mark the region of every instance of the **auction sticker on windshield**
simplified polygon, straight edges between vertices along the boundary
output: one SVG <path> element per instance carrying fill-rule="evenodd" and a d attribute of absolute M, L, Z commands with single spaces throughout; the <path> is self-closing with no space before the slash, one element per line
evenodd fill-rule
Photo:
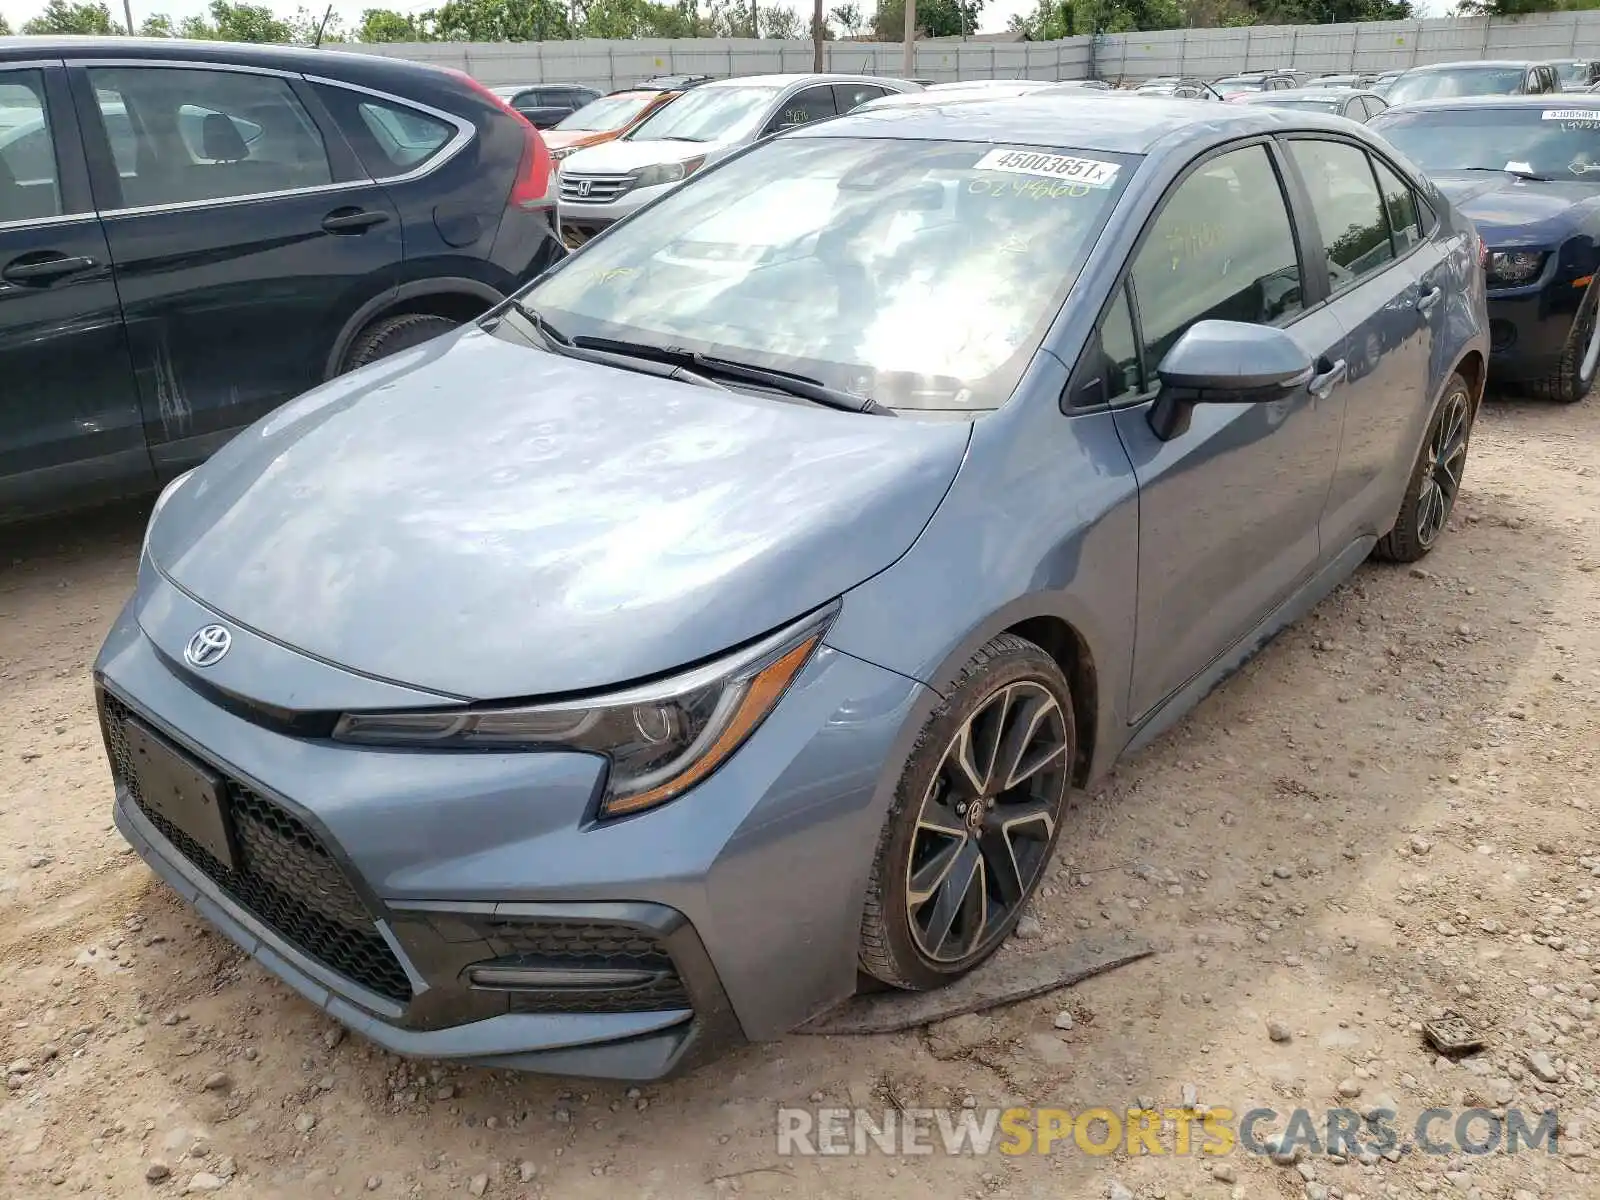
<path fill-rule="evenodd" d="M 1103 161 L 1035 151 L 996 149 L 984 155 L 974 166 L 973 170 L 989 170 L 1032 175 L 1099 188 L 1109 187 L 1114 181 L 1119 169 L 1119 164 Z"/>
<path fill-rule="evenodd" d="M 1595 108 L 1547 110 L 1542 111 L 1542 119 L 1548 121 L 1552 120 L 1561 121 L 1600 121 L 1600 107 Z"/>

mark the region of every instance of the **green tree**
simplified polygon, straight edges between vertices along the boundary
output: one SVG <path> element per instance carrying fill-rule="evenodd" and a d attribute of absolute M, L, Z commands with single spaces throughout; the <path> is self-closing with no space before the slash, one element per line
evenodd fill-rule
<path fill-rule="evenodd" d="M 49 0 L 42 14 L 25 23 L 20 32 L 30 35 L 66 34 L 83 35 L 113 35 L 125 32 L 120 25 L 113 24 L 108 6 L 103 3 L 69 3 L 65 0 Z"/>
<path fill-rule="evenodd" d="M 692 36 L 692 21 L 680 7 L 646 0 L 593 0 L 586 8 L 576 32 L 577 36 L 596 39 L 675 38 Z"/>
<path fill-rule="evenodd" d="M 958 36 L 975 32 L 985 0 L 918 0 L 916 8 L 916 27 L 921 34 L 929 37 Z M 880 0 L 872 25 L 875 37 L 887 41 L 903 41 L 905 17 L 905 0 Z"/>
<path fill-rule="evenodd" d="M 9 24 L 3 14 L 0 14 L 0 36 L 8 36 L 12 33 Z"/>
<path fill-rule="evenodd" d="M 180 35 L 185 38 L 242 42 L 287 44 L 294 40 L 294 30 L 290 23 L 276 16 L 268 6 L 243 3 L 230 3 L 226 0 L 210 0 L 209 18 L 197 16 L 185 17 L 179 27 Z"/>
<path fill-rule="evenodd" d="M 829 15 L 833 22 L 851 36 L 857 36 L 868 24 L 859 6 L 854 3 L 844 3 L 831 8 Z"/>
<path fill-rule="evenodd" d="M 312 46 L 346 41 L 342 18 L 336 13 L 329 14 L 325 8 L 314 12 L 302 6 L 288 22 L 291 30 L 291 40 L 297 44 Z"/>
<path fill-rule="evenodd" d="M 759 12 L 760 31 L 758 36 L 770 39 L 783 40 L 805 40 L 811 36 L 808 22 L 803 22 L 798 12 L 774 2 Z"/>
<path fill-rule="evenodd" d="M 153 38 L 172 38 L 178 36 L 171 17 L 165 14 L 150 14 L 140 25 L 138 30 L 139 36 Z"/>
<path fill-rule="evenodd" d="M 361 22 L 354 32 L 356 40 L 367 43 L 416 42 L 434 40 L 425 20 L 388 9 L 366 9 L 362 14 Z"/>
<path fill-rule="evenodd" d="M 569 39 L 572 33 L 566 6 L 557 0 L 448 0 L 445 4 L 429 15 L 439 39 L 455 41 L 524 41 Z"/>

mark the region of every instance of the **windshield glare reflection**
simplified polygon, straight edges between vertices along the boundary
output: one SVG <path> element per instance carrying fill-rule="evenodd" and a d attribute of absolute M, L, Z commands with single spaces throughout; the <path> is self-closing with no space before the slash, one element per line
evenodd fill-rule
<path fill-rule="evenodd" d="M 1133 169 L 1134 158 L 1054 150 L 1001 159 L 1011 151 L 986 144 L 804 137 L 772 142 L 690 183 L 580 252 L 523 298 L 568 335 L 603 336 L 684 348 L 805 374 L 826 384 L 901 409 L 983 410 L 997 407 L 1009 396 Z M 1072 171 L 1096 186 L 1030 172 Z"/>

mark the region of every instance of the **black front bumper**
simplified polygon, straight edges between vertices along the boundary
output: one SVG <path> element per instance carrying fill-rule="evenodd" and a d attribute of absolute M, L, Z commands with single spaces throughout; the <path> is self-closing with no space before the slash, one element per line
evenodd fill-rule
<path fill-rule="evenodd" d="M 1490 365 L 1493 376 L 1500 382 L 1518 382 L 1539 379 L 1551 374 L 1558 366 L 1585 291 L 1568 281 L 1551 280 L 1531 287 L 1493 290 L 1488 295 L 1491 346 Z"/>

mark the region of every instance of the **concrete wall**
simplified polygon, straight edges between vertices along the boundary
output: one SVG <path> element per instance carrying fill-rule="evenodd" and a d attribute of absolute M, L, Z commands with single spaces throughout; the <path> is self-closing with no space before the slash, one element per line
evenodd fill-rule
<path fill-rule="evenodd" d="M 1481 58 L 1600 57 L 1600 10 L 1532 15 L 1517 21 L 1479 18 L 1331 25 L 1178 30 L 1067 39 L 1058 42 L 1003 44 L 942 39 L 918 45 L 915 76 L 943 80 L 990 77 L 1066 79 L 1094 76 L 1111 79 L 1181 73 L 1212 77 L 1235 71 L 1292 65 L 1314 71 L 1397 69 L 1420 63 Z M 814 59 L 810 42 L 698 39 L 694 40 L 571 41 L 488 43 L 353 44 L 343 48 L 453 66 L 491 84 L 573 82 L 608 90 L 660 73 L 706 73 L 720 76 L 810 71 Z M 827 70 L 898 76 L 903 62 L 900 43 L 840 42 L 824 47 Z"/>

